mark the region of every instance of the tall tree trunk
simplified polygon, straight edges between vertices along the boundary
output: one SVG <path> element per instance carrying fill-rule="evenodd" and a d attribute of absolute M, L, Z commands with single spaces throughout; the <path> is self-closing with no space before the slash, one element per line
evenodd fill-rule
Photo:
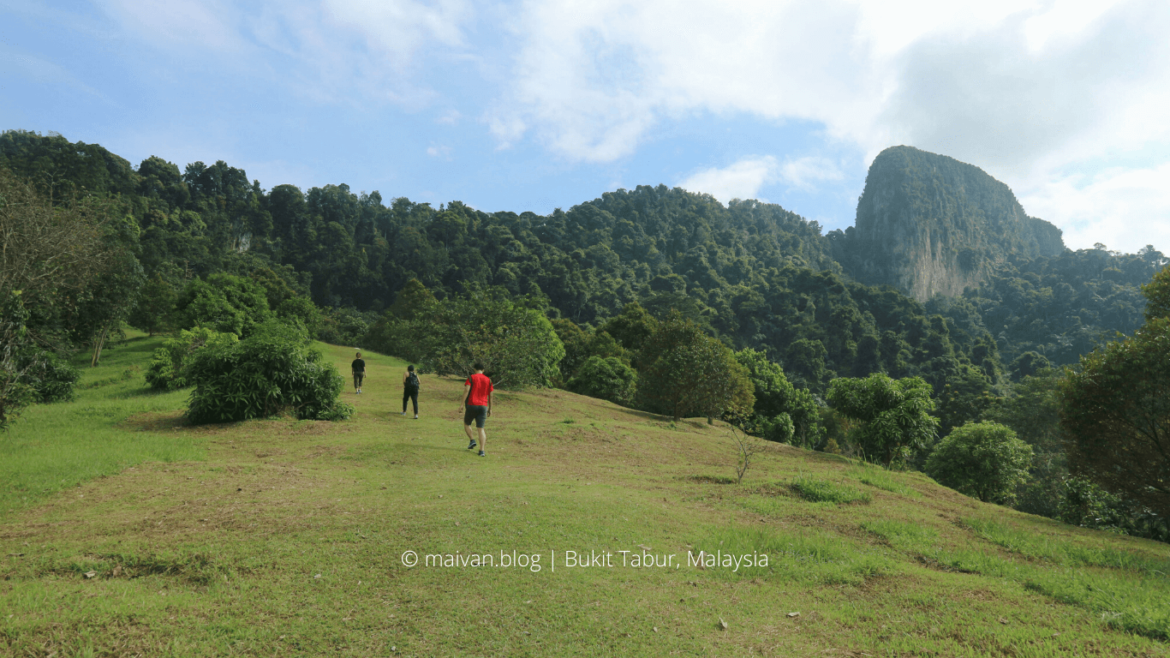
<path fill-rule="evenodd" d="M 103 327 L 101 334 L 95 342 L 93 356 L 91 362 L 91 367 L 97 367 L 100 361 L 100 356 L 109 331 L 109 324 Z"/>

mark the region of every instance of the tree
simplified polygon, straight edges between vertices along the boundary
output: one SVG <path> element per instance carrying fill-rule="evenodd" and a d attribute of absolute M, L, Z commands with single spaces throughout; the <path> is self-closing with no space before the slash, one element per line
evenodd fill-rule
<path fill-rule="evenodd" d="M 1170 367 L 1170 317 L 1151 319 L 1131 338 L 1110 343 L 1081 358 L 1080 371 L 1069 371 L 1060 386 L 1061 410 L 1061 427 L 1066 436 L 1070 471 L 1091 480 L 1110 492 L 1140 502 L 1164 518 L 1170 518 Z"/>
<path fill-rule="evenodd" d="M 811 393 L 804 389 L 796 389 L 788 380 L 780 365 L 767 359 L 764 353 L 746 347 L 735 354 L 736 361 L 747 369 L 748 376 L 753 385 L 755 401 L 754 415 L 748 418 L 747 425 L 752 432 L 769 440 L 791 443 L 804 447 L 811 447 L 818 442 L 823 432 L 819 420 L 818 407 Z"/>
<path fill-rule="evenodd" d="M 35 392 L 25 379 L 25 375 L 36 364 L 26 362 L 22 357 L 32 346 L 25 323 L 29 313 L 24 309 L 20 291 L 0 292 L 0 430 L 6 429 L 24 407 L 34 400 Z"/>
<path fill-rule="evenodd" d="M 996 423 L 981 422 L 966 424 L 954 430 L 939 443 L 926 462 L 926 472 L 940 483 L 985 502 L 1009 503 L 1014 500 L 1017 487 L 1026 481 L 1033 452 L 1030 446 L 1018 438 L 1010 428 Z"/>
<path fill-rule="evenodd" d="M 21 291 L 23 306 L 31 312 L 25 326 L 38 343 L 61 346 L 93 340 L 95 366 L 107 336 L 127 314 L 135 299 L 142 280 L 142 269 L 135 255 L 140 226 L 129 216 L 124 201 L 93 196 L 78 197 L 71 192 L 58 205 L 4 169 L 0 169 L 0 296 Z"/>
<path fill-rule="evenodd" d="M 1147 301 L 1145 312 L 1145 319 L 1150 320 L 1160 318 L 1170 317 L 1170 265 L 1157 272 L 1149 283 L 1142 286 L 1141 290 Z"/>
<path fill-rule="evenodd" d="M 843 414 L 862 423 L 855 434 L 866 457 L 881 459 L 888 468 L 895 459 L 907 457 L 912 451 L 924 449 L 935 441 L 939 421 L 928 414 L 934 408 L 930 385 L 916 377 L 895 380 L 881 373 L 875 373 L 864 379 L 840 378 L 833 381 L 828 392 L 828 402 Z"/>
<path fill-rule="evenodd" d="M 749 413 L 755 402 L 748 371 L 735 360 L 733 352 L 719 341 L 706 335 L 695 323 L 677 313 L 671 313 L 645 342 L 640 358 L 646 365 L 639 369 L 639 399 L 650 410 L 672 416 L 676 421 L 682 417 L 701 414 L 711 419 L 729 411 Z"/>
<path fill-rule="evenodd" d="M 592 397 L 608 400 L 620 405 L 627 406 L 633 402 L 637 388 L 637 373 L 619 358 L 611 357 L 590 356 L 580 367 L 575 375 L 568 383 L 568 390 Z"/>
<path fill-rule="evenodd" d="M 153 278 L 144 285 L 140 291 L 137 301 L 128 318 L 129 323 L 133 326 L 147 331 L 151 337 L 155 332 L 166 330 L 170 325 L 177 296 L 174 287 L 157 273 Z"/>
<path fill-rule="evenodd" d="M 638 302 L 631 302 L 624 307 L 619 315 L 612 318 L 602 326 L 601 330 L 606 332 L 621 344 L 623 348 L 635 354 L 639 353 L 645 343 L 657 331 L 658 323 Z"/>
<path fill-rule="evenodd" d="M 1046 370 L 1037 375 L 1025 377 L 1011 388 L 1011 395 L 986 411 L 981 420 L 999 423 L 1012 429 L 1019 438 L 1031 446 L 1034 452 L 1029 479 L 1018 491 L 1015 507 L 1022 511 L 1058 519 L 1060 503 L 1065 494 L 1065 481 L 1068 477 L 1067 459 L 1062 443 L 1063 437 L 1060 427 L 1060 402 L 1058 392 L 1060 377 L 1051 370 Z"/>
<path fill-rule="evenodd" d="M 87 199 L 75 200 L 58 207 L 35 191 L 30 184 L 17 178 L 7 169 L 0 167 L 0 243 L 4 248 L 0 250 L 0 294 L 21 289 L 26 298 L 47 299 L 59 294 L 73 294 L 84 289 L 103 271 L 114 254 L 103 238 L 103 224 L 109 220 L 101 207 Z"/>
<path fill-rule="evenodd" d="M 514 388 L 551 386 L 559 374 L 558 364 L 565 357 L 565 349 L 544 312 L 527 307 L 524 299 L 514 300 L 500 289 L 474 291 L 468 295 L 438 302 L 412 319 L 383 318 L 366 336 L 367 343 L 374 349 L 415 361 L 426 372 L 464 376 L 471 374 L 473 364 L 478 361 L 485 366 L 485 371 L 500 386 Z"/>
<path fill-rule="evenodd" d="M 264 288 L 253 280 L 224 273 L 211 274 L 206 280 L 192 280 L 179 297 L 176 307 L 184 328 L 203 326 L 221 333 L 232 333 L 246 338 L 257 325 L 272 317 Z"/>

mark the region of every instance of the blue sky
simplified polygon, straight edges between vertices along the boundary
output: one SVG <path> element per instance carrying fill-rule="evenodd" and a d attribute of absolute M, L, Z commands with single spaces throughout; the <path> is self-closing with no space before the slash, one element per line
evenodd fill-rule
<path fill-rule="evenodd" d="M 482 210 L 548 213 L 623 187 L 664 184 L 711 194 L 720 200 L 760 197 L 834 229 L 851 225 L 867 167 L 882 147 L 905 143 L 975 164 L 1011 186 L 1029 213 L 1060 225 L 1071 248 L 1101 243 L 1128 252 L 1149 244 L 1170 249 L 1170 43 L 1170 2 L 1137 0 L 932 2 L 697 2 L 692 0 L 473 2 L 461 0 L 295 0 L 254 2 L 115 0 L 88 3 L 0 0 L 0 129 L 27 129 L 102 145 L 137 164 L 152 154 L 176 163 L 227 161 L 264 185 L 348 183 L 352 189 L 436 204 L 457 199 Z"/>

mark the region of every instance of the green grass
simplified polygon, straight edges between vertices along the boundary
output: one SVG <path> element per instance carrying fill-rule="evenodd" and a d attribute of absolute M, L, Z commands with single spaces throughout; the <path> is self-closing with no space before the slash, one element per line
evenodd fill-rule
<path fill-rule="evenodd" d="M 939 534 L 932 528 L 911 523 L 889 520 L 872 520 L 861 523 L 862 528 L 880 537 L 893 547 L 900 550 L 921 551 L 936 544 Z"/>
<path fill-rule="evenodd" d="M 90 369 L 88 355 L 80 355 L 74 363 L 82 372 L 75 401 L 48 405 L 35 405 L 25 410 L 8 431 L 0 435 L 0 520 L 15 511 L 28 508 L 53 495 L 95 478 L 117 473 L 130 466 L 147 461 L 169 462 L 199 460 L 205 455 L 198 439 L 190 436 L 176 437 L 148 431 L 129 431 L 120 425 L 130 416 L 172 411 L 186 400 L 185 391 L 159 395 L 150 391 L 141 374 L 143 364 L 163 340 L 136 335 L 105 349 L 100 367 Z"/>
<path fill-rule="evenodd" d="M 845 504 L 857 502 L 868 503 L 873 499 L 871 495 L 856 488 L 811 477 L 801 477 L 792 481 L 790 488 L 802 498 L 811 502 L 824 502 L 840 504 Z"/>
<path fill-rule="evenodd" d="M 727 428 L 691 418 L 675 423 L 560 391 L 500 392 L 488 427 L 487 459 L 468 452 L 457 409 L 463 380 L 424 377 L 419 420 L 401 416 L 400 361 L 368 352 L 364 395 L 344 394 L 357 413 L 342 423 L 272 419 L 194 428 L 180 422 L 186 394 L 150 395 L 139 376 L 157 339 L 138 338 L 110 352 L 101 368 L 86 370 L 77 402 L 31 408 L 0 441 L 0 505 L 0 656 L 185 656 L 484 655 L 543 656 L 779 655 L 969 656 L 1166 655 L 1166 545 L 1074 528 L 973 501 L 917 475 L 861 468 L 835 457 L 769 443 L 739 485 L 732 478 L 737 456 Z M 407 549 L 422 555 L 538 555 L 539 567 L 442 567 L 402 564 Z M 613 566 L 567 566 L 567 552 L 611 555 Z M 699 553 L 740 556 L 740 565 L 689 563 Z M 324 346 L 327 356 L 345 373 L 351 349 Z M 645 554 L 670 566 L 620 564 Z"/>
<path fill-rule="evenodd" d="M 879 466 L 863 462 L 850 473 L 861 483 L 889 492 L 908 497 L 922 497 L 918 492 L 903 482 L 904 476 L 893 473 Z"/>

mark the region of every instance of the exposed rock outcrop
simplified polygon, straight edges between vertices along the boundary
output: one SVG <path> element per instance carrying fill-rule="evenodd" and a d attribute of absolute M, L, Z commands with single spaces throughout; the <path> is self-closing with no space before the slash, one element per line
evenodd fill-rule
<path fill-rule="evenodd" d="M 1009 188 L 980 169 L 945 156 L 899 145 L 882 151 L 871 165 L 863 194 L 859 200 L 855 226 L 834 237 L 835 255 L 857 279 L 869 284 L 890 284 L 922 302 L 937 294 L 955 296 L 983 281 L 992 266 L 1013 254 L 1028 257 L 1059 255 L 1065 248 L 1059 229 L 1046 221 L 1027 216 Z"/>

